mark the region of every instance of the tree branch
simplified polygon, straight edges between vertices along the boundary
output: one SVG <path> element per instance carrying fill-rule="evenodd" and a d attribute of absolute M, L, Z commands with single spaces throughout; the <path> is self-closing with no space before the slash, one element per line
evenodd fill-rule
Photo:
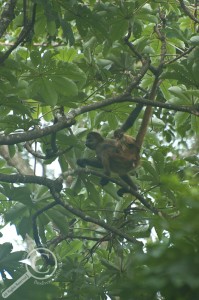
<path fill-rule="evenodd" d="M 79 217 L 84 221 L 96 224 L 110 232 L 119 236 L 128 241 L 134 243 L 139 244 L 141 243 L 134 238 L 127 235 L 120 230 L 110 225 L 99 219 L 96 219 L 85 214 L 80 210 L 71 206 L 68 202 L 64 201 L 64 202 L 61 200 L 59 192 L 61 191 L 60 186 L 60 178 L 53 180 L 46 178 L 38 176 L 33 176 L 29 175 L 23 176 L 18 174 L 16 175 L 11 175 L 1 174 L 0 172 L 0 181 L 10 183 L 30 183 L 42 185 L 47 186 L 49 189 L 51 194 L 55 201 L 49 204 L 42 209 L 37 212 L 33 217 L 33 219 L 34 229 L 37 236 L 36 240 L 39 246 L 40 240 L 38 236 L 38 234 L 37 227 L 35 230 L 36 219 L 40 214 L 58 204 L 65 208 L 66 210 Z M 62 187 L 62 183 L 61 181 L 61 185 Z"/>
<path fill-rule="evenodd" d="M 53 158 L 58 157 L 66 153 L 72 149 L 74 147 L 72 146 L 66 148 L 66 149 L 58 151 L 55 153 L 43 155 L 42 153 L 35 151 L 31 148 L 31 144 L 30 142 L 26 142 L 24 146 L 25 149 L 36 158 L 42 159 L 44 160 Z"/>
<path fill-rule="evenodd" d="M 33 6 L 32 13 L 32 19 L 30 23 L 23 27 L 23 28 L 16 41 L 13 46 L 12 46 L 4 53 L 3 54 L 0 58 L 0 64 L 4 62 L 7 59 L 14 49 L 15 49 L 24 41 L 31 31 L 34 25 L 36 13 L 36 9 L 37 5 L 36 2 Z"/>
<path fill-rule="evenodd" d="M 190 52 L 196 48 L 196 46 L 193 46 L 189 48 L 173 59 L 165 63 L 164 67 L 165 67 L 170 64 L 171 64 L 176 61 L 190 53 Z"/>
<path fill-rule="evenodd" d="M 2 37 L 2 36 L 6 30 L 10 23 L 11 23 L 15 16 L 14 14 L 14 10 L 16 5 L 17 0 L 9 0 L 5 5 L 4 9 L 0 17 L 0 37 Z"/>
<path fill-rule="evenodd" d="M 88 168 L 79 168 L 77 169 L 72 171 L 68 171 L 64 173 L 63 172 L 63 177 L 72 175 L 77 174 L 82 174 L 80 173 L 87 174 L 91 174 L 98 177 L 103 177 L 108 179 L 109 181 L 114 183 L 128 191 L 128 193 L 132 194 L 134 196 L 149 210 L 154 214 L 162 216 L 161 212 L 150 204 L 140 193 L 136 191 L 128 185 L 125 182 L 118 179 L 106 176 L 101 172 Z"/>
<path fill-rule="evenodd" d="M 71 239 L 86 240 L 98 242 L 110 241 L 112 237 L 110 236 L 111 237 L 104 236 L 106 237 L 99 238 L 95 237 L 87 236 L 72 234 L 69 234 L 65 235 L 59 236 L 48 242 L 49 245 L 52 245 L 56 246 L 61 242 L 68 239 Z"/>
<path fill-rule="evenodd" d="M 136 86 L 137 88 L 139 84 L 146 73 L 150 67 L 150 62 L 149 60 L 145 60 L 142 65 L 142 67 L 139 71 L 138 74 L 134 80 L 128 87 L 126 90 L 125 94 L 129 95 Z"/>
<path fill-rule="evenodd" d="M 143 98 L 134 98 L 129 95 L 124 94 L 111 98 L 109 98 L 100 102 L 93 103 L 82 107 L 71 110 L 66 116 L 61 118 L 58 123 L 41 129 L 35 129 L 24 133 L 20 133 L 7 135 L 0 135 L 0 145 L 11 145 L 36 139 L 42 137 L 46 136 L 53 133 L 69 127 L 75 124 L 74 118 L 81 114 L 114 104 L 115 103 L 122 103 L 126 102 L 135 103 L 139 103 L 147 106 L 158 107 L 176 111 L 186 112 L 194 115 L 199 117 L 199 110 L 197 106 L 181 106 L 173 104 L 168 103 L 164 103 Z"/>
<path fill-rule="evenodd" d="M 32 220 L 33 236 L 37 247 L 41 247 L 42 245 L 41 241 L 40 240 L 39 234 L 36 221 L 39 215 L 40 215 L 44 212 L 53 207 L 57 205 L 57 202 L 55 201 L 47 205 L 41 209 L 39 210 L 33 215 Z"/>
<path fill-rule="evenodd" d="M 3 145 L 5 146 L 0 146 L 0 155 L 4 158 L 8 165 L 12 166 L 12 167 L 16 168 L 16 169 L 20 174 L 25 175 L 33 175 L 34 173 L 33 171 L 28 164 L 21 156 L 19 152 L 17 152 L 11 157 L 9 153 L 9 150 L 7 145 Z"/>
<path fill-rule="evenodd" d="M 59 122 L 55 124 L 41 129 L 42 128 L 37 128 L 24 133 L 19 133 L 1 136 L 0 137 L 0 145 L 11 145 L 32 140 L 43 137 L 71 126 L 75 124 L 75 120 L 70 116 L 68 117 L 62 117 L 59 121 Z"/>
<path fill-rule="evenodd" d="M 191 13 L 187 7 L 184 2 L 184 0 L 179 0 L 180 4 L 181 7 L 185 14 L 190 17 L 190 20 L 191 18 L 194 22 L 199 23 L 199 20 Z"/>
<path fill-rule="evenodd" d="M 117 235 L 124 239 L 125 239 L 130 242 L 138 244 L 142 244 L 140 242 L 133 237 L 129 236 L 120 230 L 106 223 L 102 220 L 98 219 L 88 216 L 88 214 L 85 214 L 80 210 L 71 206 L 68 202 L 64 201 L 62 201 L 59 194 L 55 191 L 51 190 L 51 193 L 56 202 L 66 209 L 66 210 L 79 217 L 83 220 L 90 223 L 93 223 L 103 228 L 112 233 Z"/>
<path fill-rule="evenodd" d="M 123 95 L 118 96 L 104 100 L 100 102 L 98 102 L 81 107 L 70 112 L 73 116 L 74 117 L 83 113 L 98 109 L 104 107 L 111 105 L 115 103 L 122 103 L 126 102 L 135 103 L 139 103 L 148 106 L 164 108 L 171 110 L 185 112 L 199 116 L 199 110 L 197 106 L 181 106 L 173 104 L 168 103 L 164 103 L 156 101 L 153 101 L 146 98 L 138 97 L 134 98 L 129 95 L 127 95 L 123 94 Z"/>
<path fill-rule="evenodd" d="M 124 38 L 124 41 L 125 43 L 138 59 L 141 61 L 142 65 L 146 64 L 145 63 L 145 60 L 143 56 L 139 53 L 135 47 L 132 42 L 129 41 L 129 40 L 131 36 L 131 29 L 130 27 L 127 34 Z M 153 66 L 149 65 L 148 69 L 155 75 L 156 74 L 156 70 Z"/>
<path fill-rule="evenodd" d="M 57 191 L 61 191 L 62 187 L 62 178 L 58 177 L 56 180 L 52 180 L 41 176 L 27 175 L 16 174 L 14 175 L 9 175 L 0 173 L 0 181 L 10 183 L 27 183 L 34 184 L 43 185 L 49 188 L 50 192 L 52 190 Z"/>

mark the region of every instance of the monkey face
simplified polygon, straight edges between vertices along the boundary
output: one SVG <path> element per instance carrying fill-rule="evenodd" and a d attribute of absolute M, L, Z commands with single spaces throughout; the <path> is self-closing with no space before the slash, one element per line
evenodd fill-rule
<path fill-rule="evenodd" d="M 92 150 L 95 150 L 98 144 L 102 142 L 103 142 L 104 139 L 102 137 L 99 133 L 95 132 L 91 132 L 87 135 L 86 144 L 85 142 L 86 147 L 87 147 Z"/>

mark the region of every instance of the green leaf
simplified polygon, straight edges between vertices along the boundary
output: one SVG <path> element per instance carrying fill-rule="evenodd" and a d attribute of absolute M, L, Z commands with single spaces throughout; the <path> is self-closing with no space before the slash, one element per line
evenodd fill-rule
<path fill-rule="evenodd" d="M 155 16 L 149 13 L 149 10 L 146 9 L 143 13 L 139 14 L 140 20 L 142 19 L 146 21 L 146 20 L 150 22 L 151 23 L 157 24 L 158 22 L 158 18 Z"/>
<path fill-rule="evenodd" d="M 67 62 L 72 62 L 75 58 L 80 57 L 80 53 L 79 55 L 76 49 L 71 47 L 72 48 L 67 49 L 66 47 L 61 49 L 60 49 L 59 53 L 56 54 L 55 58 L 58 58 L 56 59 L 61 60 Z"/>
<path fill-rule="evenodd" d="M 42 106 L 41 109 L 41 111 L 43 115 L 44 120 L 48 122 L 51 122 L 53 119 L 53 114 L 50 106 Z"/>
<path fill-rule="evenodd" d="M 158 174 L 160 174 L 164 173 L 164 160 L 165 158 L 161 151 L 161 150 L 157 151 L 154 151 L 152 155 L 154 161 L 155 167 L 156 170 Z"/>
<path fill-rule="evenodd" d="M 116 265 L 110 261 L 106 259 L 102 258 L 101 261 L 101 262 L 107 269 L 115 272 L 119 272 L 119 267 L 120 266 Z"/>
<path fill-rule="evenodd" d="M 175 114 L 175 118 L 176 124 L 179 128 L 179 126 L 183 126 L 183 124 L 188 122 L 189 116 L 190 115 L 184 112 L 178 112 Z"/>
<path fill-rule="evenodd" d="M 17 203 L 17 204 L 8 209 L 7 210 L 4 216 L 6 222 L 9 222 L 14 223 L 14 221 L 15 221 L 19 218 L 21 218 L 23 214 L 27 212 L 27 209 L 25 205 L 21 203 Z"/>
<path fill-rule="evenodd" d="M 56 28 L 57 30 L 56 25 L 54 21 L 47 21 L 47 29 L 48 33 L 52 36 L 56 34 Z"/>
<path fill-rule="evenodd" d="M 57 93 L 59 94 L 59 93 L 65 96 L 69 96 L 67 97 L 73 96 L 77 96 L 78 92 L 78 90 L 77 86 L 72 80 L 65 77 L 59 76 L 55 76 L 53 81 L 53 85 Z"/>
<path fill-rule="evenodd" d="M 65 18 L 61 20 L 61 25 L 63 32 L 63 37 L 66 38 L 67 41 L 69 41 L 70 46 L 73 46 L 75 41 L 74 35 L 72 29 L 71 25 L 68 21 L 67 23 L 67 17 L 65 20 Z"/>
<path fill-rule="evenodd" d="M 92 181 L 85 181 L 84 184 L 85 182 L 85 186 L 89 195 L 89 197 L 92 197 L 93 198 L 93 202 L 95 202 L 98 206 L 100 202 L 99 193 L 96 189 L 94 185 L 90 182 Z"/>
<path fill-rule="evenodd" d="M 8 194 L 10 200 L 19 202 L 23 203 L 27 205 L 31 205 L 32 203 L 30 189 L 29 190 L 28 186 L 23 186 L 25 187 L 18 187 L 10 189 L 10 191 L 9 196 Z"/>
<path fill-rule="evenodd" d="M 180 99 L 182 100 L 181 103 L 182 104 L 189 103 L 189 100 L 185 94 L 184 96 L 184 92 L 181 87 L 175 86 L 171 87 L 170 86 L 169 91 L 170 93 L 176 96 Z"/>
<path fill-rule="evenodd" d="M 154 182 L 159 182 L 159 176 L 157 172 L 151 164 L 150 162 L 144 161 L 142 164 L 144 168 L 152 177 L 151 181 L 152 180 Z"/>
<path fill-rule="evenodd" d="M 79 87 L 77 88 L 82 88 L 84 85 L 86 81 L 87 77 L 85 73 L 76 65 L 72 63 L 64 63 L 64 65 L 60 64 L 58 64 L 58 70 L 60 65 L 61 65 L 62 70 L 64 71 L 63 75 L 64 75 L 69 79 L 75 82 L 75 84 Z"/>
<path fill-rule="evenodd" d="M 57 211 L 56 208 L 54 209 L 52 209 L 45 212 L 45 213 L 49 218 L 49 220 L 51 220 L 61 232 L 63 234 L 67 234 L 68 232 L 68 224 L 66 215 L 64 215 Z"/>
<path fill-rule="evenodd" d="M 13 263 L 18 262 L 23 259 L 25 258 L 27 253 L 24 251 L 18 251 L 8 254 L 7 252 L 7 254 L 3 259 L 2 258 L 0 263 L 3 264 L 7 264 L 9 265 Z"/>
<path fill-rule="evenodd" d="M 55 106 L 57 104 L 58 96 L 57 92 L 56 92 L 52 81 L 48 80 L 48 79 L 44 77 L 40 79 L 36 82 L 39 84 L 40 88 L 38 92 L 42 97 L 45 103 L 51 106 Z"/>
<path fill-rule="evenodd" d="M 94 50 L 97 44 L 97 38 L 94 36 L 92 37 L 83 45 L 84 49 L 84 50 L 89 49 L 90 51 Z"/>
<path fill-rule="evenodd" d="M 199 35 L 194 35 L 196 36 L 192 36 L 190 39 L 190 43 L 193 45 L 199 45 Z"/>
<path fill-rule="evenodd" d="M 30 234 L 32 231 L 32 226 L 31 217 L 29 216 L 21 216 L 20 221 L 16 227 L 17 231 L 17 234 L 22 236 L 23 239 L 25 239 L 27 234 Z"/>
<path fill-rule="evenodd" d="M 139 20 L 135 20 L 135 23 L 133 25 L 133 34 L 136 39 L 140 38 L 141 36 L 142 31 L 143 27 L 143 23 Z"/>
<path fill-rule="evenodd" d="M 35 67 L 39 65 L 41 62 L 41 53 L 40 52 L 35 50 L 36 51 L 31 51 L 30 55 L 31 61 Z"/>
<path fill-rule="evenodd" d="M 1 265 L 1 261 L 4 260 L 5 257 L 10 253 L 11 253 L 11 252 L 13 248 L 12 244 L 7 242 L 8 243 L 0 244 L 0 263 Z"/>
<path fill-rule="evenodd" d="M 198 136 L 199 134 L 199 118 L 197 116 L 193 115 L 191 115 L 191 127 L 195 135 Z"/>
<path fill-rule="evenodd" d="M 126 20 L 122 20 L 118 22 L 113 22 L 115 23 L 111 26 L 110 35 L 111 40 L 114 41 L 120 39 L 122 39 L 124 35 L 127 31 L 128 27 L 128 21 Z"/>
<path fill-rule="evenodd" d="M 194 77 L 198 79 L 199 73 L 199 61 L 195 62 L 194 62 L 192 66 L 193 75 L 196 76 Z"/>
<path fill-rule="evenodd" d="M 34 26 L 34 31 L 37 36 L 40 36 L 45 33 L 46 27 L 46 19 L 45 15 L 41 13 L 40 16 L 37 17 L 37 21 Z"/>

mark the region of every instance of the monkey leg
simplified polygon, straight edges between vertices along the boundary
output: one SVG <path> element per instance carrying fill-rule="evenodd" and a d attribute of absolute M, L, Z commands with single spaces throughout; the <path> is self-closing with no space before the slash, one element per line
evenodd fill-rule
<path fill-rule="evenodd" d="M 83 168 L 87 166 L 95 167 L 101 169 L 103 169 L 104 168 L 102 163 L 99 160 L 95 159 L 78 159 L 77 162 L 78 166 L 82 167 Z M 100 181 L 100 184 L 103 186 L 107 184 L 108 184 L 109 180 L 107 178 L 103 177 L 102 177 Z"/>
<path fill-rule="evenodd" d="M 83 167 L 83 168 L 87 166 L 87 165 L 90 166 L 102 169 L 103 167 L 102 163 L 99 160 L 95 159 L 78 159 L 77 162 L 78 166 Z"/>
<path fill-rule="evenodd" d="M 106 149 L 101 157 L 101 159 L 104 171 L 104 175 L 108 176 L 109 178 L 111 175 L 110 162 L 111 156 L 113 152 L 111 151 L 113 151 L 112 147 L 108 147 L 108 149 Z M 103 186 L 107 184 L 108 184 L 109 180 L 108 178 L 102 177 L 100 181 L 100 184 Z"/>
<path fill-rule="evenodd" d="M 132 180 L 129 175 L 120 175 L 120 178 L 132 188 L 137 191 L 138 189 L 137 187 Z M 124 188 L 120 188 L 117 192 L 118 196 L 122 197 L 124 193 L 128 193 L 128 190 Z"/>

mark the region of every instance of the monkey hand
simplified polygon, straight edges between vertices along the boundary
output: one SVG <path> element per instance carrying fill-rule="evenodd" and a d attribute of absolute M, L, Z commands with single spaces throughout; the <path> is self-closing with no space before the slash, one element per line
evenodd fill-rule
<path fill-rule="evenodd" d="M 120 140 L 123 136 L 124 134 L 122 130 L 120 129 L 118 129 L 114 131 L 114 137 L 115 139 L 119 139 Z"/>
<path fill-rule="evenodd" d="M 104 186 L 107 184 L 108 184 L 109 180 L 107 178 L 103 177 L 102 177 L 100 181 L 100 183 L 103 187 Z"/>
<path fill-rule="evenodd" d="M 126 193 L 129 193 L 128 189 L 122 188 L 121 188 L 117 191 L 117 195 L 121 197 L 124 197 L 122 196 Z M 133 188 L 136 192 L 138 189 L 136 185 L 135 185 L 132 187 L 130 188 Z"/>
<path fill-rule="evenodd" d="M 83 168 L 87 167 L 85 166 L 87 165 L 85 160 L 83 159 L 77 159 L 77 165 Z"/>
<path fill-rule="evenodd" d="M 117 191 L 117 195 L 120 197 L 123 197 L 124 193 L 127 193 L 127 190 L 123 188 L 121 188 Z"/>

